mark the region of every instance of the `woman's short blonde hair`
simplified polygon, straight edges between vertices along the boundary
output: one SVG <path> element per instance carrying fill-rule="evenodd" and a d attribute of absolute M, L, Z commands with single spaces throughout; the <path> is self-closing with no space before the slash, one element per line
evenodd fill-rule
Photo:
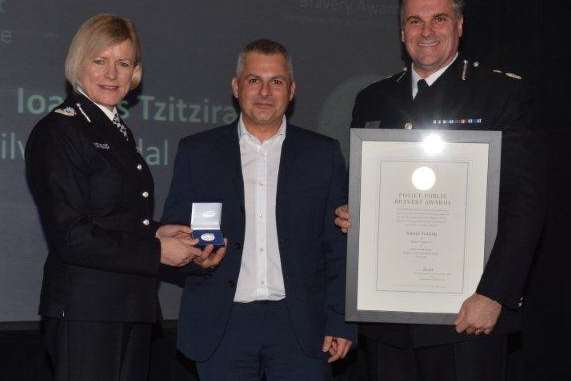
<path fill-rule="evenodd" d="M 80 85 L 78 80 L 82 66 L 86 64 L 93 56 L 102 50 L 119 43 L 129 40 L 132 44 L 135 51 L 135 66 L 138 66 L 138 70 L 135 70 L 131 84 L 129 89 L 134 89 L 140 84 L 142 76 L 141 47 L 139 38 L 133 22 L 128 19 L 108 14 L 99 14 L 90 18 L 82 24 L 71 41 L 65 62 L 65 77 L 75 89 Z"/>

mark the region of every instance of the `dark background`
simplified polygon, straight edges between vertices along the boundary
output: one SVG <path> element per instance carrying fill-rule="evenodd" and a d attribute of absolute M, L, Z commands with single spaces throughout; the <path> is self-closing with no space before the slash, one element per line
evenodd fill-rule
<path fill-rule="evenodd" d="M 88 17 L 100 12 L 111 12 L 131 18 L 137 24 L 143 43 L 144 81 L 140 92 L 131 97 L 123 115 L 136 136 L 142 140 L 141 148 L 152 168 L 157 190 L 157 217 L 161 211 L 172 169 L 171 165 L 179 138 L 224 123 L 233 117 L 229 84 L 240 47 L 254 38 L 267 37 L 283 42 L 292 53 L 298 89 L 292 122 L 338 138 L 346 151 L 351 106 L 356 92 L 368 83 L 397 71 L 403 66 L 398 26 L 397 0 L 190 0 L 140 1 L 0 0 L 0 380 L 49 380 L 37 326 L 37 307 L 42 267 L 46 252 L 35 209 L 28 192 L 24 176 L 24 162 L 20 150 L 34 124 L 65 95 L 63 62 L 68 44 L 77 27 Z M 511 0 L 479 1 L 467 0 L 462 50 L 468 58 L 522 75 L 529 81 L 536 96 L 537 129 L 544 132 L 549 154 L 551 213 L 563 215 L 569 209 L 565 194 L 571 173 L 567 152 L 570 139 L 568 93 L 571 79 L 569 43 L 565 31 L 571 15 L 569 1 Z M 170 320 L 157 330 L 152 362 L 153 380 L 192 380 L 192 365 L 177 355 L 174 347 L 176 324 Z M 363 380 L 359 352 L 335 370 L 337 380 Z M 162 285 L 161 296 L 165 317 L 176 320 L 180 291 L 169 285 Z M 520 337 L 514 337 L 511 344 L 510 380 L 521 380 Z M 186 105 L 187 115 L 160 115 L 161 104 L 175 104 L 180 101 Z M 564 236 L 547 234 L 548 247 L 564 249 Z M 198 113 L 190 118 L 190 109 Z"/>

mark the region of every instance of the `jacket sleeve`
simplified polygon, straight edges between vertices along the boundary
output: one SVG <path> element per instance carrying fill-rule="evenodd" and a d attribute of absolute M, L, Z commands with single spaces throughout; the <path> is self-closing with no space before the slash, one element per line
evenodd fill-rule
<path fill-rule="evenodd" d="M 160 243 L 154 236 L 157 224 L 151 222 L 147 228 L 139 228 L 134 218 L 131 225 L 125 224 L 125 229 L 110 230 L 97 222 L 98 217 L 89 210 L 89 198 L 96 196 L 91 193 L 91 167 L 87 164 L 90 159 L 85 156 L 86 148 L 90 148 L 91 142 L 83 136 L 78 127 L 67 121 L 60 123 L 55 117 L 43 121 L 34 128 L 26 147 L 26 167 L 28 182 L 40 214 L 51 254 L 58 256 L 63 263 L 105 271 L 153 276 L 157 276 L 160 259 Z M 114 218 L 112 210 L 106 218 L 110 220 Z"/>
<path fill-rule="evenodd" d="M 357 94 L 352 112 L 352 118 L 350 128 L 364 128 L 365 122 L 362 118 L 363 118 L 365 105 L 366 103 L 364 91 L 362 91 Z"/>
<path fill-rule="evenodd" d="M 191 142 L 188 138 L 182 140 L 179 144 L 175 160 L 173 175 L 169 191 L 164 207 L 161 222 L 165 224 L 177 224 L 188 225 L 190 222 L 190 215 L 192 208 L 192 187 L 191 166 L 192 154 Z M 178 285 L 182 287 L 184 286 L 187 275 L 205 275 L 211 273 L 212 270 L 202 268 L 192 262 L 182 268 L 175 268 L 168 266 L 161 266 L 161 280 Z"/>
<path fill-rule="evenodd" d="M 507 308 L 516 309 L 521 303 L 527 276 L 529 271 L 542 229 L 546 206 L 546 173 L 543 144 L 533 129 L 533 106 L 529 89 L 517 80 L 514 85 L 503 103 L 498 104 L 502 109 L 498 127 L 503 131 L 502 140 L 502 158 L 500 180 L 499 216 L 497 236 L 489 259 L 478 287 L 477 292 L 497 301 Z"/>
<path fill-rule="evenodd" d="M 327 320 L 325 330 L 325 335 L 346 338 L 356 342 L 356 325 L 345 321 L 345 291 L 347 238 L 334 223 L 334 212 L 337 207 L 347 203 L 347 173 L 343 157 L 340 148 L 339 144 L 336 140 L 331 153 L 331 159 L 332 173 L 323 226 L 324 235 L 323 248 L 326 254 L 326 269 L 327 287 L 325 308 Z"/>

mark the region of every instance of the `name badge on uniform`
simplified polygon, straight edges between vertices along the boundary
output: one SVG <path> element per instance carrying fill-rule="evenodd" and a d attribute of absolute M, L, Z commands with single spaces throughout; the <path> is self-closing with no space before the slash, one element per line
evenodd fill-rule
<path fill-rule="evenodd" d="M 211 244 L 215 247 L 219 247 L 224 246 L 224 239 L 221 230 L 221 223 L 222 203 L 192 203 L 191 221 L 190 226 L 191 226 L 193 238 L 199 240 L 197 246 L 204 247 Z"/>
<path fill-rule="evenodd" d="M 105 143 L 103 143 L 93 142 L 93 145 L 98 149 L 109 150 L 110 148 L 109 144 Z"/>

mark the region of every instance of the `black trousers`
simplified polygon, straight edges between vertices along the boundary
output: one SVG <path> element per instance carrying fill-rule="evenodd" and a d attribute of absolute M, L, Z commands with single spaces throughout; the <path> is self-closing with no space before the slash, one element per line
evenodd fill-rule
<path fill-rule="evenodd" d="M 196 363 L 200 380 L 205 381 L 324 381 L 328 379 L 329 369 L 327 362 L 327 354 L 322 354 L 317 357 L 310 357 L 305 354 L 299 344 L 290 322 L 287 304 L 283 301 L 263 301 L 247 303 L 234 303 L 229 323 L 224 336 L 218 348 L 208 360 Z"/>
<path fill-rule="evenodd" d="M 366 339 L 366 346 L 369 381 L 504 381 L 506 377 L 507 336 L 481 336 L 476 339 L 457 343 L 417 348 L 396 348 L 370 338 Z"/>
<path fill-rule="evenodd" d="M 146 323 L 70 321 L 55 319 L 45 319 L 42 323 L 45 344 L 50 357 L 54 373 L 54 381 L 146 381 L 148 377 L 152 324 Z"/>

